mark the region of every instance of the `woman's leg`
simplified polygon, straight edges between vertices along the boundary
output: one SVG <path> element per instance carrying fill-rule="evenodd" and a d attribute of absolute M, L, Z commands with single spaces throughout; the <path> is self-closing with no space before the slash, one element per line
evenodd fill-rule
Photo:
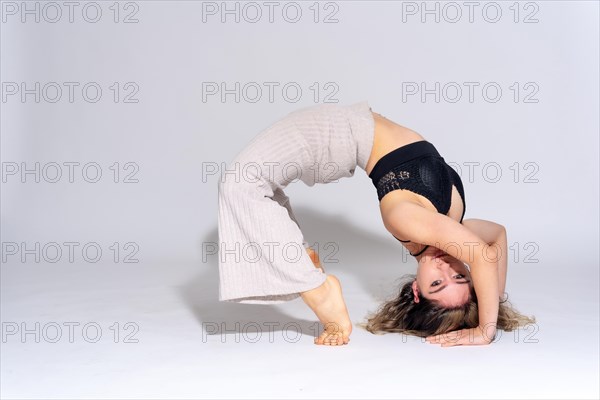
<path fill-rule="evenodd" d="M 324 283 L 320 286 L 314 289 L 301 293 L 302 299 L 315 313 L 324 326 L 324 331 L 315 341 L 316 344 L 334 345 L 348 344 L 349 340 L 349 336 L 352 330 L 352 326 L 345 303 L 343 298 L 341 285 L 336 276 L 329 275 Z M 289 216 L 296 224 L 300 228 L 298 221 L 292 209 L 289 198 L 282 189 L 277 187 L 272 198 L 288 211 Z M 303 240 L 303 243 L 311 259 L 315 266 L 324 272 L 317 254 L 314 250 L 309 247 L 307 242 Z"/>
<path fill-rule="evenodd" d="M 331 275 L 327 276 L 316 268 L 311 258 L 302 245 L 304 238 L 285 193 L 276 190 L 277 195 L 267 186 L 243 181 L 238 182 L 219 183 L 219 269 L 220 285 L 219 296 L 222 301 L 228 300 L 243 303 L 278 303 L 300 297 L 311 308 L 325 328 L 322 334 L 315 340 L 316 344 L 338 345 L 348 343 L 352 326 L 337 277 Z M 302 253 L 299 259 L 289 259 L 283 251 L 284 246 L 291 244 L 300 249 Z M 245 249 L 250 242 L 262 251 L 261 257 L 251 259 Z"/>
<path fill-rule="evenodd" d="M 283 201 L 288 197 L 281 193 L 275 194 L 272 188 L 263 181 L 237 180 L 231 179 L 219 183 L 218 207 L 220 300 L 244 303 L 273 304 L 292 300 L 299 297 L 301 292 L 317 287 L 325 282 L 326 276 L 316 268 L 302 244 L 304 239 L 296 219 L 290 216 L 289 202 Z M 288 208 L 279 203 L 288 203 Z"/>
<path fill-rule="evenodd" d="M 324 326 L 324 330 L 319 337 L 315 339 L 315 344 L 328 345 L 340 345 L 349 343 L 349 337 L 352 331 L 352 325 L 344 299 L 340 282 L 334 275 L 328 274 L 325 282 L 320 286 L 314 289 L 301 293 L 302 299 L 316 315 Z"/>
<path fill-rule="evenodd" d="M 290 217 L 298 226 L 301 229 L 298 221 L 292 209 L 289 198 L 282 189 L 278 188 L 274 191 L 273 199 L 276 201 L 282 206 L 286 208 Z M 303 240 L 303 243 L 302 243 L 316 268 L 318 268 L 323 272 L 325 272 L 323 266 L 322 266 L 317 252 L 310 247 L 307 241 Z"/>
<path fill-rule="evenodd" d="M 276 188 L 273 192 L 272 200 L 274 200 L 288 211 L 288 214 L 291 220 L 295 222 L 300 229 L 300 225 L 292 209 L 289 198 L 281 188 Z"/>

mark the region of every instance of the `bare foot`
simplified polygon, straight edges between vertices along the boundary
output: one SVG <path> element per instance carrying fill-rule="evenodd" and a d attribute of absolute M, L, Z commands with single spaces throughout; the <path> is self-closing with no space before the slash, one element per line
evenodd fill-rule
<path fill-rule="evenodd" d="M 348 344 L 350 335 L 352 330 L 352 324 L 343 298 L 341 285 L 337 277 L 333 275 L 328 275 L 324 283 L 320 286 L 314 289 L 302 293 L 301 296 L 304 301 L 313 311 L 324 326 L 324 330 L 320 336 L 315 339 L 315 344 L 328 345 L 339 345 Z"/>

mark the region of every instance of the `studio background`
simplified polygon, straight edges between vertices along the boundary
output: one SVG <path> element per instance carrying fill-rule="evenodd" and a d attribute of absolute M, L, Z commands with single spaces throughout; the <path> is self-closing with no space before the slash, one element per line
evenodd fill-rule
<path fill-rule="evenodd" d="M 1 393 L 3 398 L 193 398 L 367 398 L 598 398 L 598 384 L 599 5 L 593 1 L 482 2 L 470 12 L 465 3 L 380 1 L 274 2 L 271 23 L 266 3 L 167 1 L 77 3 L 69 23 L 69 9 L 60 2 L 56 9 L 41 2 L 2 2 L 1 37 L 2 268 L 1 273 Z M 355 327 L 349 347 L 329 348 L 312 345 L 317 319 L 300 300 L 272 307 L 218 303 L 217 186 L 221 170 L 255 135 L 291 111 L 319 103 L 350 104 L 366 100 L 375 111 L 422 134 L 461 175 L 466 193 L 466 218 L 490 219 L 507 227 L 510 252 L 506 289 L 515 308 L 538 319 L 536 326 L 509 333 L 490 346 L 442 348 L 398 335 L 374 336 Z M 352 321 L 359 322 L 396 288 L 395 280 L 405 273 L 414 273 L 416 264 L 382 224 L 375 189 L 364 171 L 358 168 L 354 176 L 326 185 L 290 184 L 286 189 L 307 241 L 319 250 L 326 271 L 340 277 Z M 272 339 L 266 329 L 257 340 L 253 323 L 265 329 L 265 322 L 280 323 Z M 288 322 L 298 323 L 300 334 L 280 328 Z M 76 323 L 71 341 L 68 323 Z M 103 330 L 93 342 L 96 326 Z"/>

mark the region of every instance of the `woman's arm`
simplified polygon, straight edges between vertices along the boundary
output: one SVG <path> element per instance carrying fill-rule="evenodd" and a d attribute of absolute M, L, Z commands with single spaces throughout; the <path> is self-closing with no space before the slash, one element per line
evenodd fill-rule
<path fill-rule="evenodd" d="M 428 210 L 421 206 L 411 202 L 401 201 L 382 214 L 384 225 L 394 236 L 403 237 L 407 240 L 430 245 L 441 249 L 452 256 L 470 265 L 471 274 L 474 288 L 478 298 L 479 320 L 479 332 L 470 331 L 468 334 L 478 333 L 478 338 L 487 343 L 492 341 L 496 333 L 499 304 L 499 295 L 497 249 L 493 246 L 489 246 L 487 242 L 474 232 L 448 216 Z M 461 338 L 458 344 L 467 344 L 467 338 Z"/>
<path fill-rule="evenodd" d="M 501 225 L 491 221 L 479 219 L 465 219 L 462 224 L 468 228 L 484 240 L 489 245 L 498 247 L 499 256 L 498 265 L 498 270 L 499 294 L 503 295 L 505 292 L 508 258 L 507 237 L 505 227 Z"/>

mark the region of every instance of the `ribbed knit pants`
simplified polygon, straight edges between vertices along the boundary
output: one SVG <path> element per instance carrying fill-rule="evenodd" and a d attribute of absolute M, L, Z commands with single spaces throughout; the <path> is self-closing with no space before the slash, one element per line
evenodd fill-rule
<path fill-rule="evenodd" d="M 300 181 L 311 187 L 316 183 L 329 183 L 344 177 L 352 177 L 357 166 L 364 170 L 372 149 L 374 137 L 374 120 L 367 100 L 350 105 L 324 104 L 306 107 L 290 113 L 261 132 L 227 165 L 227 172 L 222 172 L 218 187 L 219 285 L 219 300 L 253 304 L 275 304 L 299 298 L 300 293 L 320 286 L 327 276 L 314 265 L 305 249 L 307 244 L 284 189 L 289 183 Z"/>

